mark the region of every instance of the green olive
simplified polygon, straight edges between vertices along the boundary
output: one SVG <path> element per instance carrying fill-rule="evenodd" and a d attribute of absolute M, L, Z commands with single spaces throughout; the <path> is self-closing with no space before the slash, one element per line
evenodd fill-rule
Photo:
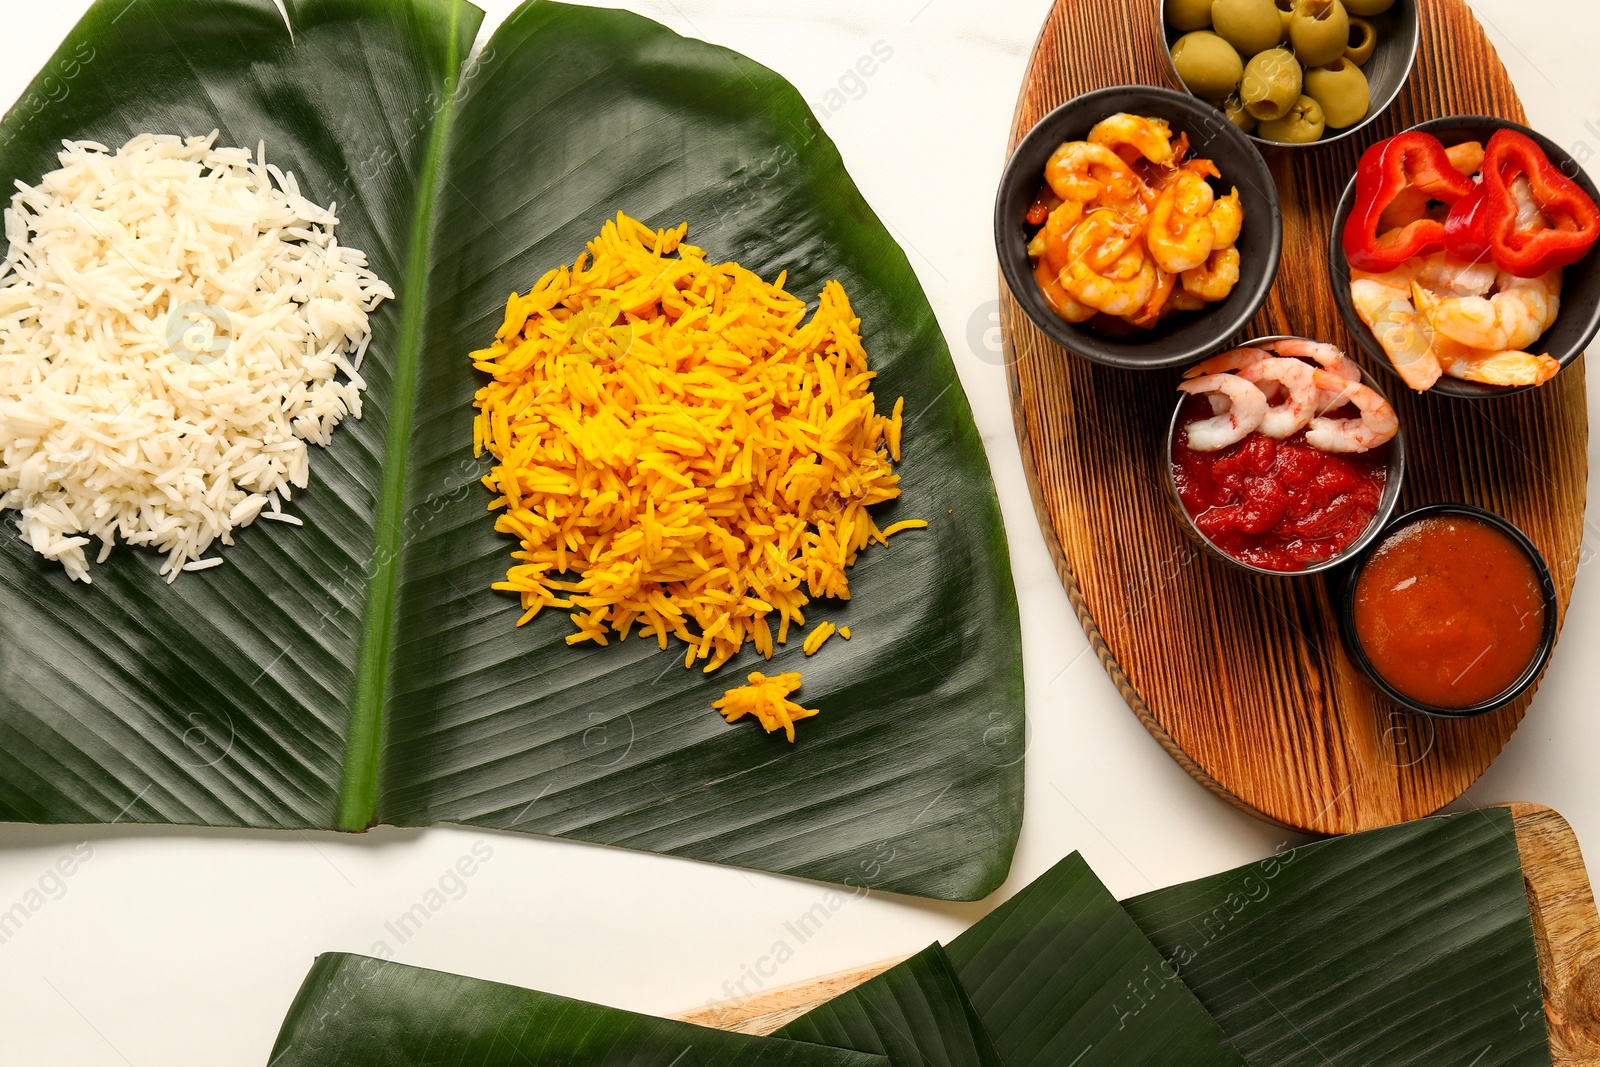
<path fill-rule="evenodd" d="M 1369 83 L 1359 67 L 1343 56 L 1327 66 L 1309 69 L 1304 74 L 1304 93 L 1320 104 L 1328 127 L 1345 128 L 1362 120 L 1367 114 L 1370 104 Z"/>
<path fill-rule="evenodd" d="M 1280 44 L 1288 44 L 1290 40 L 1290 29 L 1293 17 L 1294 0 L 1276 0 L 1276 5 L 1279 11 L 1282 24 L 1282 29 L 1280 39 Z"/>
<path fill-rule="evenodd" d="M 1326 65 L 1343 54 L 1349 45 L 1349 19 L 1341 0 L 1297 0 L 1290 32 L 1291 43 L 1298 58 L 1304 67 L 1308 68 Z"/>
<path fill-rule="evenodd" d="M 1345 58 L 1359 67 L 1364 66 L 1374 53 L 1378 39 L 1377 31 L 1372 23 L 1363 18 L 1350 18 L 1350 35 Z"/>
<path fill-rule="evenodd" d="M 1172 59 L 1179 75 L 1192 93 L 1207 100 L 1220 101 L 1238 89 L 1243 75 L 1243 63 L 1237 51 L 1217 34 L 1207 31 L 1198 31 L 1184 35 L 1172 47 Z"/>
<path fill-rule="evenodd" d="M 1214 31 L 1232 45 L 1242 57 L 1247 58 L 1267 49 L 1276 47 L 1282 40 L 1282 20 L 1274 0 L 1214 0 L 1211 13 Z"/>
<path fill-rule="evenodd" d="M 1262 122 L 1258 127 L 1257 136 L 1269 141 L 1298 144 L 1315 142 L 1322 137 L 1326 126 L 1324 114 L 1319 104 L 1309 96 L 1301 96 L 1284 116 L 1278 119 Z"/>
<path fill-rule="evenodd" d="M 1245 108 L 1242 98 L 1237 94 L 1233 94 L 1223 103 L 1222 108 L 1229 121 L 1246 133 L 1251 133 L 1256 129 L 1258 119 Z"/>
<path fill-rule="evenodd" d="M 1302 68 L 1294 56 L 1287 49 L 1275 48 L 1255 55 L 1245 69 L 1240 87 L 1240 93 L 1244 106 L 1256 118 L 1263 121 L 1281 118 L 1293 105 L 1302 92 Z"/>
<path fill-rule="evenodd" d="M 1396 0 L 1346 0 L 1345 5 L 1348 14 L 1355 16 L 1370 16 L 1384 13 L 1394 4 Z"/>
<path fill-rule="evenodd" d="M 1165 18 L 1168 25 L 1179 32 L 1189 32 L 1210 28 L 1212 21 L 1212 0 L 1167 0 L 1165 7 Z"/>

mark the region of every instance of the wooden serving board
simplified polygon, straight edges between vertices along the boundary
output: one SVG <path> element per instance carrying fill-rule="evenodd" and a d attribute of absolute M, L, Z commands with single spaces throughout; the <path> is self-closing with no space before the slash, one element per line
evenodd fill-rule
<path fill-rule="evenodd" d="M 1279 825 L 1321 834 L 1347 833 L 1429 815 L 1459 797 L 1497 756 L 1526 712 L 1530 698 L 1474 721 L 1438 721 L 1412 716 L 1378 697 L 1347 659 L 1334 615 L 1338 578 L 1254 578 L 1201 554 L 1180 529 L 1163 496 L 1163 440 L 1174 403 L 1177 372 L 1127 372 L 1101 367 L 1067 355 L 1028 321 L 1001 282 L 1002 323 L 1016 428 L 1038 515 L 1058 571 L 1093 648 L 1128 704 L 1171 756 L 1207 787 L 1240 809 Z M 1501 513 L 1529 534 L 1554 570 L 1563 619 L 1582 553 L 1586 473 L 1585 369 L 1580 358 L 1552 382 L 1526 394 L 1476 403 L 1411 393 L 1379 369 L 1408 434 L 1409 462 L 1402 508 L 1449 500 L 1473 503 Z M 1418 122 L 1446 114 L 1495 114 L 1522 121 L 1524 113 L 1505 69 L 1463 0 L 1422 0 L 1420 54 L 1414 74 L 1390 111 L 1365 136 L 1318 148 L 1269 154 L 1284 213 L 1284 253 L 1276 285 L 1247 335 L 1297 334 L 1327 341 L 1360 354 L 1334 303 L 1325 255 L 1332 212 L 1366 145 Z M 1164 60 L 1158 0 L 1057 0 L 1034 51 L 1011 132 L 1013 146 L 1045 113 L 1081 92 L 1120 83 L 1163 83 Z"/>
<path fill-rule="evenodd" d="M 1566 820 L 1550 809 L 1530 804 L 1511 804 L 1535 931 L 1554 1067 L 1600 1067 L 1600 919 L 1578 842 Z M 850 971 L 844 971 L 679 1013 L 675 1019 L 738 1032 L 765 1035 L 838 995 L 874 977 L 906 958 L 900 957 Z"/>

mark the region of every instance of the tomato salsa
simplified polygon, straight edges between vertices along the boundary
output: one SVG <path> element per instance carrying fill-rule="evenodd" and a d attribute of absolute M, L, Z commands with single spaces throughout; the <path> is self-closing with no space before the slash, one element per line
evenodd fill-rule
<path fill-rule="evenodd" d="M 1261 569 L 1290 573 L 1327 561 L 1353 545 L 1371 525 L 1379 508 L 1387 479 L 1387 446 L 1362 453 L 1327 453 L 1308 445 L 1304 430 L 1280 442 L 1257 431 L 1225 449 L 1208 452 L 1188 448 L 1187 425 L 1213 416 L 1206 396 L 1185 399 L 1172 445 L 1175 484 L 1183 507 L 1205 538 L 1227 555 Z"/>
<path fill-rule="evenodd" d="M 1395 690 L 1420 704 L 1443 709 L 1461 709 L 1491 701 L 1514 687 L 1542 650 L 1546 609 L 1542 581 L 1525 548 L 1495 526 L 1467 515 L 1443 514 L 1417 519 L 1389 535 L 1369 556 L 1357 580 L 1353 607 L 1356 636 L 1372 668 Z"/>

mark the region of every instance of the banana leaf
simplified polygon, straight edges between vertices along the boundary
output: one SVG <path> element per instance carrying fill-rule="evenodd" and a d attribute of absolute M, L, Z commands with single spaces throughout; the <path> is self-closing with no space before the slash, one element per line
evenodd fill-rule
<path fill-rule="evenodd" d="M 1073 853 L 949 944 L 945 950 L 1006 1067 L 1169 1067 L 1241 1067 L 1245 1063 L 1219 1027 L 1079 855 Z"/>
<path fill-rule="evenodd" d="M 1233 871 L 1128 900 L 1128 911 L 1254 1067 L 1436 1067 L 1447 1063 L 1481 1067 L 1547 1067 L 1551 1062 L 1533 929 L 1510 810 L 1499 808 L 1425 820 L 1308 845 Z"/>
<path fill-rule="evenodd" d="M 773 1036 L 885 1055 L 891 1067 L 1004 1067 L 942 948 L 937 943 L 873 979 L 838 996 L 777 1030 Z"/>
<path fill-rule="evenodd" d="M 771 70 L 633 15 L 532 0 L 507 20 L 463 73 L 481 13 L 459 0 L 287 0 L 287 24 L 269 0 L 100 0 L 0 125 L 0 176 L 36 183 L 63 137 L 119 145 L 139 132 L 220 133 L 221 143 L 266 148 L 314 200 L 339 202 L 341 242 L 364 249 L 398 296 L 376 313 L 365 418 L 342 425 L 291 506 L 306 528 L 262 523 L 243 532 L 222 567 L 164 585 L 149 554 L 119 549 L 89 587 L 74 586 L 8 532 L 0 537 L 0 819 L 48 823 L 132 822 L 341 829 L 452 822 L 577 839 L 952 900 L 982 898 L 1004 879 L 1020 828 L 1023 736 L 1019 625 L 1005 542 L 984 453 L 946 346 L 908 261 L 860 195 L 799 94 Z M 491 340 L 508 296 L 575 255 L 619 209 L 658 226 L 689 222 L 690 241 L 810 296 L 837 277 L 860 315 L 881 406 L 905 396 L 904 496 L 878 518 L 928 517 L 933 526 L 866 552 L 852 574 L 853 599 L 812 609 L 855 632 L 807 660 L 794 640 L 766 670 L 803 670 L 806 706 L 823 708 L 792 745 L 747 723 L 725 725 L 709 704 L 763 661 L 749 652 L 708 678 L 646 642 L 568 648 L 568 620 L 550 612 L 518 631 L 516 599 L 490 590 L 516 545 L 493 531 L 471 446 L 470 400 L 479 380 L 466 355 Z"/>
<path fill-rule="evenodd" d="M 386 962 L 370 957 L 330 953 L 317 958 L 292 1005 L 274 1047 L 269 1067 L 525 1067 L 712 1067 L 737 1064 L 764 1067 L 885 1067 L 882 1057 L 800 1042 L 730 1033 L 634 1013 L 516 987 Z"/>

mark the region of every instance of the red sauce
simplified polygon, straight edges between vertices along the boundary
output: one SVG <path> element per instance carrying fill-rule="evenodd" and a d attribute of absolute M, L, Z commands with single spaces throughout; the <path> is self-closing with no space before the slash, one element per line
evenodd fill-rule
<path fill-rule="evenodd" d="M 1464 515 L 1439 515 L 1410 523 L 1386 538 L 1367 560 L 1357 581 L 1354 609 L 1357 637 L 1375 671 L 1401 693 L 1422 704 L 1445 709 L 1464 708 L 1494 699 L 1513 687 L 1540 651 L 1546 607 L 1538 572 L 1523 548 L 1497 527 Z"/>
<path fill-rule="evenodd" d="M 1387 447 L 1365 453 L 1327 454 L 1306 444 L 1304 431 L 1279 442 L 1256 431 L 1231 447 L 1213 452 L 1198 452 L 1188 448 L 1186 427 L 1213 414 L 1205 396 L 1185 400 L 1173 449 L 1175 481 L 1182 504 L 1203 535 L 1223 552 L 1250 565 L 1273 571 L 1295 572 L 1329 559 L 1349 548 L 1370 526 L 1378 509 L 1387 479 Z"/>

